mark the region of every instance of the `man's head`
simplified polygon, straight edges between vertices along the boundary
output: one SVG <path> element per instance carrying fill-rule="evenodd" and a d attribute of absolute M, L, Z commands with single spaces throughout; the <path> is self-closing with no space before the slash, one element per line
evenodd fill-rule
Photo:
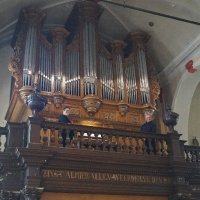
<path fill-rule="evenodd" d="M 65 107 L 63 110 L 63 115 L 68 116 L 70 114 L 70 110 L 69 107 Z"/>
<path fill-rule="evenodd" d="M 150 122 L 150 121 L 154 120 L 154 115 L 153 111 L 147 111 L 144 113 L 144 117 L 146 122 Z"/>
<path fill-rule="evenodd" d="M 145 121 L 148 122 L 152 121 L 153 120 L 153 116 L 149 114 L 145 114 Z"/>

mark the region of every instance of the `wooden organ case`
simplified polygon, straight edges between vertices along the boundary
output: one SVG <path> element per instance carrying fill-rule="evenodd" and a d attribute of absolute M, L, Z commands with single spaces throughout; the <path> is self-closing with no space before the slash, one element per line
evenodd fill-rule
<path fill-rule="evenodd" d="M 155 75 L 155 69 L 147 53 L 146 44 L 149 38 L 147 34 L 143 32 L 139 32 L 129 33 L 125 41 L 117 40 L 111 41 L 105 44 L 101 39 L 98 29 L 98 21 L 103 11 L 100 5 L 93 1 L 86 1 L 76 3 L 66 23 L 67 29 L 62 27 L 58 27 L 43 34 L 42 27 L 45 15 L 41 10 L 33 7 L 22 10 L 16 30 L 13 42 L 14 46 L 14 53 L 10 63 L 9 68 L 15 79 L 15 84 L 10 106 L 6 117 L 8 121 L 21 122 L 26 120 L 29 113 L 29 111 L 24 102 L 29 94 L 33 91 L 33 87 L 36 83 L 40 90 L 42 95 L 48 97 L 48 104 L 41 114 L 44 118 L 55 121 L 65 106 L 70 106 L 70 119 L 76 124 L 113 128 L 133 129 L 138 130 L 138 127 L 144 122 L 143 113 L 146 110 L 156 111 L 156 104 L 160 91 L 159 84 Z"/>

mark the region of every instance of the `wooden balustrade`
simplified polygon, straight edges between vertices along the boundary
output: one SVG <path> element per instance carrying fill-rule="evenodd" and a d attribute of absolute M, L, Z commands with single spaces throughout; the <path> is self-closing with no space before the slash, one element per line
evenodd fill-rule
<path fill-rule="evenodd" d="M 186 145 L 184 146 L 185 158 L 186 162 L 189 162 L 200 163 L 200 146 L 192 146 Z"/>
<path fill-rule="evenodd" d="M 49 146 L 53 146 L 70 148 L 85 149 L 90 150 L 120 152 L 134 154 L 142 154 L 153 155 L 168 156 L 170 152 L 170 148 L 168 148 L 169 139 L 167 135 L 156 134 L 156 135 L 127 131 L 111 129 L 101 128 L 86 126 L 70 124 L 64 124 L 56 122 L 43 122 L 41 125 L 40 140 L 43 145 Z"/>

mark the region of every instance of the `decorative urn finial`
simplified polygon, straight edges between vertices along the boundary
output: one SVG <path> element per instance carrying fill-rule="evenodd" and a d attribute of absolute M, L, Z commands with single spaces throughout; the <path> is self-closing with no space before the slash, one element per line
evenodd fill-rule
<path fill-rule="evenodd" d="M 40 91 L 37 84 L 34 85 L 33 93 L 29 94 L 26 100 L 26 105 L 30 108 L 32 112 L 32 116 L 35 117 L 37 117 L 39 112 L 43 110 L 47 103 L 47 99 L 44 97 L 40 95 Z"/>
<path fill-rule="evenodd" d="M 179 114 L 176 113 L 171 111 L 171 107 L 170 109 L 169 105 L 166 109 L 165 119 L 163 119 L 164 124 L 168 127 L 169 131 L 169 133 L 173 133 L 175 132 L 174 127 L 174 126 L 178 124 L 177 123 L 179 115 Z"/>

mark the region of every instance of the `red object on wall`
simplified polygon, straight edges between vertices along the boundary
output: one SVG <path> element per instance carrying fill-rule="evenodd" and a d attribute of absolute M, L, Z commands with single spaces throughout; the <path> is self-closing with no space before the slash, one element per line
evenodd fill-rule
<path fill-rule="evenodd" d="M 187 63 L 186 63 L 185 67 L 188 72 L 190 73 L 194 73 L 198 70 L 195 68 L 194 68 L 193 64 L 193 60 L 191 60 Z"/>

